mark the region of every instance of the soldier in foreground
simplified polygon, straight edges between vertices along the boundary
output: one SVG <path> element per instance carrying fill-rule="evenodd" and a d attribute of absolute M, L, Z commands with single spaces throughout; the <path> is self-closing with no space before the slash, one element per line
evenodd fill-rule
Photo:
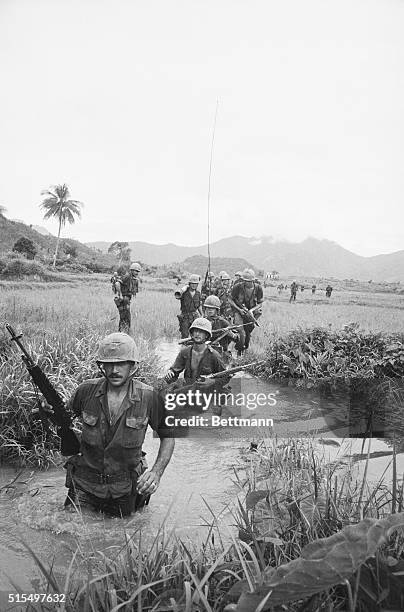
<path fill-rule="evenodd" d="M 132 263 L 128 272 L 118 276 L 118 277 L 114 284 L 115 292 L 116 294 L 114 298 L 119 314 L 119 332 L 129 333 L 131 326 L 131 299 L 139 292 L 139 274 L 141 270 L 141 267 L 139 263 Z"/>
<path fill-rule="evenodd" d="M 188 338 L 190 326 L 197 317 L 202 315 L 201 304 L 201 294 L 197 289 L 199 282 L 199 275 L 193 274 L 189 277 L 188 286 L 182 291 L 175 292 L 175 297 L 180 300 L 181 306 L 181 312 L 178 316 L 181 338 Z"/>
<path fill-rule="evenodd" d="M 255 325 L 254 318 L 258 317 L 263 313 L 256 307 L 263 303 L 263 290 L 261 285 L 254 282 L 255 276 L 253 270 L 245 269 L 241 280 L 233 286 L 231 297 L 233 303 L 234 315 L 234 322 L 236 325 L 247 324 L 238 331 L 239 337 L 236 343 L 236 347 L 239 357 L 249 346 L 251 335 Z M 252 308 L 256 309 L 253 316 L 249 312 Z"/>
<path fill-rule="evenodd" d="M 151 495 L 157 490 L 162 475 L 172 456 L 174 445 L 171 432 L 165 425 L 166 412 L 163 399 L 149 386 L 134 378 L 140 357 L 135 341 L 125 333 L 114 333 L 106 336 L 100 343 L 96 360 L 104 377 L 86 381 L 79 386 L 69 402 L 69 407 L 75 415 L 81 417 L 83 425 L 80 447 L 80 453 L 69 458 L 65 466 L 67 470 L 66 485 L 69 489 L 65 507 L 74 504 L 81 507 L 88 507 L 115 516 L 125 516 L 147 504 Z M 152 468 L 147 471 L 142 447 L 148 424 L 160 437 L 160 445 L 157 458 Z"/>

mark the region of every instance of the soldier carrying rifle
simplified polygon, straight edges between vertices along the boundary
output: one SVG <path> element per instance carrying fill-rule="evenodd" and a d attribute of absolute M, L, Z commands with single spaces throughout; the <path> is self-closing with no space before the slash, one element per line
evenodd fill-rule
<path fill-rule="evenodd" d="M 201 376 L 205 376 L 209 374 L 221 372 L 225 370 L 225 365 L 219 353 L 205 343 L 212 338 L 212 326 L 210 321 L 202 316 L 194 320 L 189 329 L 192 341 L 190 345 L 182 347 L 173 364 L 168 371 L 165 377 L 165 381 L 169 383 L 174 383 L 178 378 L 181 372 L 184 372 L 184 380 L 186 384 L 191 384 L 196 382 Z M 212 387 L 215 383 L 210 382 L 208 383 L 201 383 L 203 387 Z"/>
<path fill-rule="evenodd" d="M 221 302 L 218 296 L 214 295 L 209 295 L 204 302 L 204 313 L 206 318 L 211 322 L 212 328 L 212 340 L 211 344 L 214 349 L 221 353 L 224 360 L 227 361 L 231 355 L 228 351 L 230 342 L 238 340 L 238 334 L 231 329 L 233 328 L 229 325 L 229 321 L 220 315 Z M 228 332 L 223 332 L 224 328 L 228 328 Z"/>
<path fill-rule="evenodd" d="M 115 292 L 114 300 L 119 312 L 119 326 L 118 328 L 120 332 L 129 333 L 131 326 L 131 299 L 139 292 L 139 274 L 141 270 L 141 267 L 139 263 L 132 263 L 128 272 L 122 274 L 123 270 L 121 272 L 113 283 L 113 288 Z"/>
<path fill-rule="evenodd" d="M 65 505 L 74 504 L 84 506 L 116 516 L 125 516 L 147 504 L 151 494 L 156 492 L 162 475 L 171 458 L 174 447 L 172 433 L 165 425 L 166 414 L 163 399 L 149 386 L 135 378 L 140 358 L 139 350 L 133 338 L 123 333 L 114 333 L 105 337 L 99 344 L 97 361 L 102 377 L 83 382 L 76 390 L 69 402 L 68 406 L 75 415 L 81 418 L 83 426 L 79 453 L 70 458 L 66 465 L 68 472 L 66 485 L 69 489 Z M 148 424 L 156 432 L 160 439 L 158 455 L 152 468 L 148 471 L 142 448 Z"/>
<path fill-rule="evenodd" d="M 213 293 L 219 298 L 220 302 L 220 315 L 229 320 L 230 321 L 232 317 L 232 310 L 231 306 L 229 302 L 230 290 L 230 278 L 229 274 L 225 271 L 221 271 L 219 274 L 219 279 L 214 288 Z"/>
<path fill-rule="evenodd" d="M 190 327 L 192 323 L 197 317 L 202 315 L 201 304 L 201 293 L 197 290 L 199 283 L 199 276 L 195 274 L 191 274 L 188 282 L 188 286 L 179 291 L 175 291 L 175 297 L 180 300 L 181 306 L 181 313 L 177 315 L 179 322 L 179 327 L 181 338 L 187 338 L 188 336 Z"/>
<path fill-rule="evenodd" d="M 262 313 L 260 306 L 264 301 L 262 285 L 254 282 L 255 275 L 252 269 L 244 269 L 241 280 L 234 285 L 231 294 L 231 303 L 234 313 L 234 323 L 237 325 L 244 324 L 244 327 L 240 327 L 239 334 L 239 338 L 236 344 L 238 356 L 241 356 L 246 349 L 248 349 L 252 332 L 254 330 L 254 326 L 258 324 L 256 320 Z"/>

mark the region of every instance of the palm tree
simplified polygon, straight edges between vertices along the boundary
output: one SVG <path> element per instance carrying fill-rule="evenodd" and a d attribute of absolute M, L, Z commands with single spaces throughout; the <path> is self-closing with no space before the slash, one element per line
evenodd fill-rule
<path fill-rule="evenodd" d="M 53 186 L 48 190 L 43 190 L 40 195 L 47 196 L 40 205 L 41 208 L 45 210 L 44 219 L 57 218 L 59 222 L 58 234 L 53 262 L 53 267 L 55 268 L 60 238 L 61 228 L 64 227 L 67 221 L 72 225 L 75 221 L 75 216 L 81 219 L 81 207 L 84 205 L 79 201 L 69 199 L 71 194 L 70 194 L 68 186 L 65 184 Z"/>

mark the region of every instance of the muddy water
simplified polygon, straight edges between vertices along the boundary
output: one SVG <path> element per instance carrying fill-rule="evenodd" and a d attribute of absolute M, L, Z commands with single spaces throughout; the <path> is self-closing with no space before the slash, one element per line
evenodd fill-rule
<path fill-rule="evenodd" d="M 142 530 L 142 540 L 146 543 L 153 538 L 165 520 L 167 531 L 174 527 L 181 538 L 195 543 L 206 538 L 211 517 L 208 505 L 230 531 L 234 522 L 230 509 L 238 490 L 234 480 L 234 464 L 247 467 L 251 460 L 250 443 L 262 436 L 263 431 L 249 427 L 218 427 L 209 429 L 202 434 L 177 440 L 174 456 L 149 507 L 127 519 L 112 519 L 89 513 L 80 516 L 62 509 L 65 496 L 63 467 L 41 472 L 24 471 L 15 483 L 6 490 L 0 491 L 0 591 L 14 591 L 13 583 L 19 586 L 20 590 L 33 592 L 39 588 L 40 574 L 24 544 L 28 544 L 47 566 L 53 561 L 56 575 L 63 576 L 77 544 L 85 551 L 102 551 L 111 556 L 124 544 L 126 534 L 136 537 L 137 531 Z M 277 436 L 315 434 L 320 438 L 319 446 L 325 461 L 356 453 L 360 460 L 361 442 L 335 440 L 335 434 L 346 432 L 345 411 L 345 399 L 324 398 L 313 392 L 282 387 L 240 374 L 233 378 L 232 391 L 248 394 L 254 392 L 271 393 L 276 399 L 276 405 L 243 410 L 243 415 L 273 418 L 273 431 L 265 430 L 264 434 Z M 391 459 L 391 449 L 381 442 L 372 441 L 372 456 L 370 472 L 375 478 Z M 177 342 L 161 342 L 157 348 L 163 363 L 170 365 L 178 349 Z M 153 463 L 158 447 L 158 441 L 148 432 L 144 448 L 148 455 L 149 465 Z M 14 469 L 0 467 L 0 490 L 17 475 Z M 404 469 L 404 461 L 399 463 L 399 475 Z M 378 463 L 373 466 L 372 461 L 383 462 L 383 468 Z"/>

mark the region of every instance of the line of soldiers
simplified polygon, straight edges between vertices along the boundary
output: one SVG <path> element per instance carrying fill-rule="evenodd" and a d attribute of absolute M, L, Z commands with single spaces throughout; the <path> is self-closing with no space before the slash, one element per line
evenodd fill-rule
<path fill-rule="evenodd" d="M 202 286 L 201 291 L 197 290 L 200 280 L 198 275 L 192 274 L 189 279 L 188 285 L 175 292 L 175 297 L 180 300 L 181 311 L 178 316 L 180 332 L 182 340 L 188 338 L 191 326 L 195 320 L 203 315 L 212 324 L 212 345 L 227 359 L 229 355 L 229 344 L 233 340 L 239 357 L 249 346 L 252 332 L 257 324 L 256 320 L 262 313 L 261 305 L 264 299 L 262 287 L 255 277 L 254 270 L 247 269 L 236 273 L 232 282 L 227 272 L 223 271 L 215 278 L 213 273 L 208 274 Z"/>

